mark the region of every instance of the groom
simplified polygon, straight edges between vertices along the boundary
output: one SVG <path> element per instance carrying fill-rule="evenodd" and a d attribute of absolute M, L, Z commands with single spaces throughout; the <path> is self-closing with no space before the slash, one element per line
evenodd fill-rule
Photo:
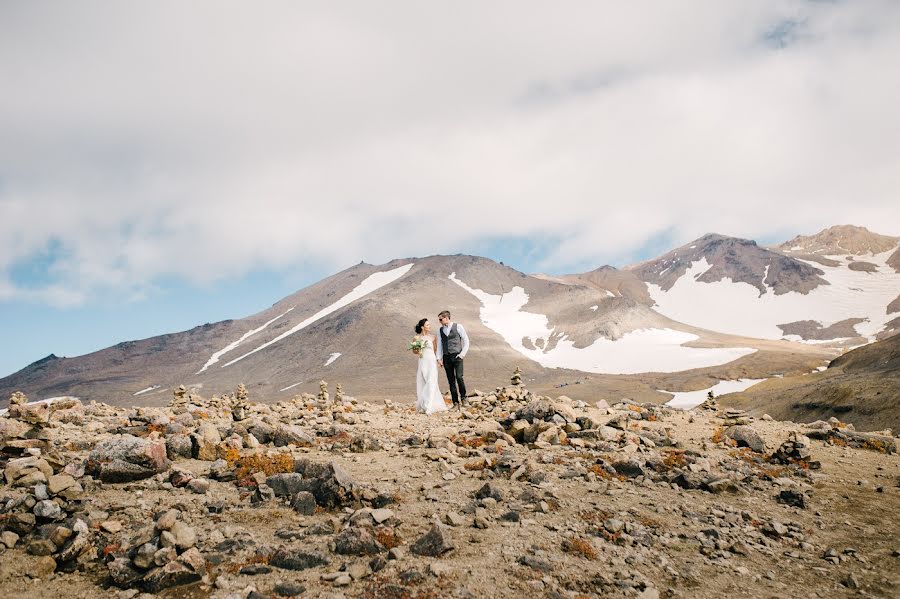
<path fill-rule="evenodd" d="M 464 380 L 464 358 L 469 349 L 469 340 L 465 330 L 461 324 L 452 322 L 450 311 L 444 310 L 437 315 L 441 326 L 438 340 L 437 355 L 441 357 L 437 362 L 445 369 L 454 406 L 461 410 L 461 402 L 466 396 L 466 390 Z"/>

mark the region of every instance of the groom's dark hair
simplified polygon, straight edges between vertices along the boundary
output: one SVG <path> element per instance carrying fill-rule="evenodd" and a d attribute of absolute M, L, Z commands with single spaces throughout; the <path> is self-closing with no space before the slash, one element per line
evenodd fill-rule
<path fill-rule="evenodd" d="M 445 317 L 445 315 L 448 319 L 452 316 L 451 315 L 450 311 L 446 310 L 444 310 L 439 313 L 438 317 L 439 319 Z"/>

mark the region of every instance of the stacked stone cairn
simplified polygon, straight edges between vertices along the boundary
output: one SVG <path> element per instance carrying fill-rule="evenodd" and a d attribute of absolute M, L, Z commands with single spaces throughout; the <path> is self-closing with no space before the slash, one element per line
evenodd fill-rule
<path fill-rule="evenodd" d="M 521 386 L 521 369 L 517 366 L 514 371 L 511 377 L 510 381 L 513 386 Z"/>

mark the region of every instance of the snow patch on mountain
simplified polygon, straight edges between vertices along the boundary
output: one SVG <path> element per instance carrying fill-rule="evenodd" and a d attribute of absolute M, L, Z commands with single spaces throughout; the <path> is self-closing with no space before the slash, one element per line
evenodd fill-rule
<path fill-rule="evenodd" d="M 227 367 L 284 339 L 326 316 L 375 291 L 397 280 L 406 274 L 413 267 L 414 263 L 410 263 L 388 271 L 379 272 L 370 275 L 351 291 L 334 303 L 311 316 L 284 333 L 248 352 L 226 363 L 221 367 Z"/>
<path fill-rule="evenodd" d="M 339 353 L 331 353 L 329 357 L 326 361 L 324 365 L 324 366 L 328 366 L 331 364 L 338 358 L 343 354 Z"/>
<path fill-rule="evenodd" d="M 515 286 L 507 293 L 495 295 L 471 287 L 457 278 L 455 271 L 448 278 L 481 301 L 480 318 L 483 324 L 503 337 L 510 346 L 522 355 L 548 368 L 566 368 L 596 373 L 615 374 L 630 374 L 644 372 L 672 372 L 727 363 L 755 351 L 749 348 L 690 348 L 682 344 L 699 339 L 696 335 L 670 329 L 641 329 L 627 333 L 615 341 L 602 337 L 586 348 L 576 348 L 566 334 L 550 328 L 547 316 L 540 314 L 522 311 L 529 298 L 523 287 Z M 523 343 L 523 339 L 530 340 L 532 348 L 528 348 Z M 555 337 L 555 347 L 548 342 Z"/>
<path fill-rule="evenodd" d="M 160 388 L 160 385 L 154 385 L 138 391 L 133 394 L 133 396 L 138 396 Z"/>
<path fill-rule="evenodd" d="M 873 340 L 889 320 L 886 308 L 900 290 L 900 274 L 886 264 L 892 250 L 865 259 L 876 265 L 876 272 L 852 271 L 845 256 L 834 256 L 840 264 L 832 266 L 808 262 L 823 271 L 828 285 L 821 285 L 806 293 L 790 292 L 779 295 L 768 293 L 761 295 L 755 286 L 727 278 L 711 283 L 696 281 L 710 266 L 705 258 L 695 261 L 667 292 L 654 283 L 648 283 L 648 290 L 658 312 L 679 322 L 716 331 L 759 338 L 780 339 L 786 337 L 778 325 L 807 320 L 817 321 L 823 328 L 850 318 L 864 318 L 868 321 L 855 325 L 856 332 Z"/>
<path fill-rule="evenodd" d="M 219 361 L 222 356 L 239 346 L 242 342 L 251 336 L 262 331 L 277 320 L 284 316 L 294 309 L 293 306 L 283 313 L 271 319 L 259 327 L 251 330 L 247 332 L 236 341 L 231 343 L 221 350 L 215 352 L 202 368 L 195 374 L 199 374 L 203 372 L 211 366 Z"/>
<path fill-rule="evenodd" d="M 750 387 L 767 379 L 739 379 L 735 380 L 725 380 L 709 388 L 701 390 L 688 392 L 676 392 L 661 390 L 660 391 L 674 395 L 674 398 L 664 405 L 685 410 L 693 408 L 701 404 L 706 400 L 708 392 L 712 391 L 715 397 L 729 393 L 744 391 Z"/>

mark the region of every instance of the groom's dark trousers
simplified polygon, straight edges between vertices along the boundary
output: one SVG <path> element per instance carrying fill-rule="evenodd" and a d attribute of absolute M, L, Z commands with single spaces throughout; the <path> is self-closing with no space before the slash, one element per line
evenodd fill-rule
<path fill-rule="evenodd" d="M 454 405 L 460 405 L 460 398 L 465 398 L 466 394 L 466 390 L 464 380 L 464 360 L 460 358 L 458 353 L 445 353 L 443 356 L 443 364 L 447 377 L 452 399 Z"/>

